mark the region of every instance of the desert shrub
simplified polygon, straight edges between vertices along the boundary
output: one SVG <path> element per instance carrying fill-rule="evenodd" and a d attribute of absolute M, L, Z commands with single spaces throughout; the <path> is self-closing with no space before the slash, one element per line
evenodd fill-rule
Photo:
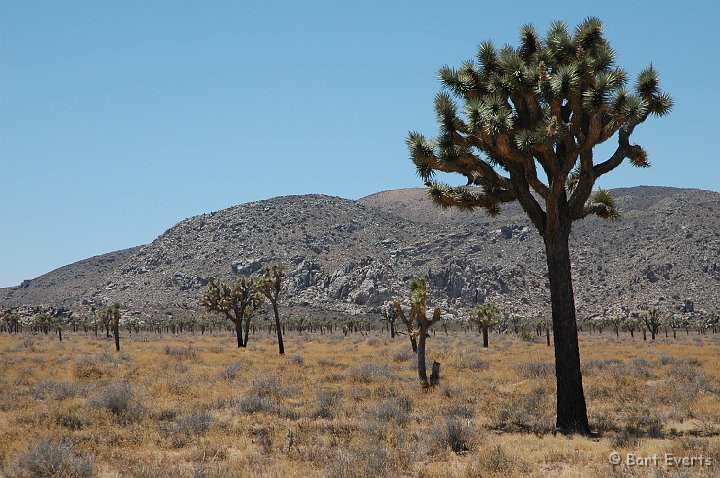
<path fill-rule="evenodd" d="M 169 356 L 173 357 L 179 360 L 195 360 L 197 357 L 197 351 L 191 346 L 183 347 L 179 347 L 168 345 L 166 345 L 164 349 L 164 353 Z"/>
<path fill-rule="evenodd" d="M 208 413 L 193 412 L 193 413 L 177 420 L 175 424 L 175 429 L 176 433 L 183 434 L 187 436 L 204 435 L 210 428 L 212 424 L 212 415 Z"/>
<path fill-rule="evenodd" d="M 654 375 L 653 369 L 650 363 L 645 359 L 641 358 L 637 358 L 632 361 L 633 370 L 633 374 L 642 376 L 647 378 L 655 376 Z"/>
<path fill-rule="evenodd" d="M 500 444 L 494 444 L 485 454 L 484 460 L 485 468 L 492 473 L 509 473 L 513 468 L 514 464 L 514 460 Z"/>
<path fill-rule="evenodd" d="M 67 381 L 55 381 L 49 380 L 47 381 L 41 381 L 35 388 L 35 397 L 38 399 L 42 399 L 51 398 L 57 400 L 62 400 L 75 397 L 81 393 L 80 388 L 74 383 Z"/>
<path fill-rule="evenodd" d="M 240 373 L 242 369 L 242 363 L 236 362 L 225 367 L 217 373 L 218 379 L 230 381 L 236 379 Z"/>
<path fill-rule="evenodd" d="M 521 363 L 517 367 L 518 373 L 525 378 L 536 378 L 553 376 L 556 370 L 553 363 L 536 360 L 532 360 L 527 362 Z"/>
<path fill-rule="evenodd" d="M 363 383 L 369 383 L 378 378 L 384 378 L 391 377 L 391 373 L 388 367 L 381 364 L 365 364 L 349 369 L 347 373 L 348 378 Z"/>
<path fill-rule="evenodd" d="M 162 421 L 168 421 L 173 420 L 177 417 L 179 413 L 178 410 L 174 409 L 162 409 L 157 416 L 157 420 L 158 419 Z"/>
<path fill-rule="evenodd" d="M 9 476 L 20 478 L 80 478 L 95 476 L 95 467 L 91 456 L 76 453 L 69 443 L 55 443 L 45 439 L 36 443 L 27 451 L 19 456 L 12 471 Z"/>
<path fill-rule="evenodd" d="M 410 351 L 406 350 L 402 350 L 397 352 L 393 354 L 393 360 L 400 363 L 409 361 L 413 358 L 414 354 Z"/>
<path fill-rule="evenodd" d="M 475 412 L 469 407 L 463 404 L 457 403 L 451 403 L 446 409 L 447 416 L 468 419 L 472 418 Z"/>
<path fill-rule="evenodd" d="M 399 425 L 405 425 L 409 420 L 409 415 L 410 407 L 409 402 L 403 401 L 393 401 L 391 402 L 385 402 L 378 405 L 367 410 L 368 417 L 384 424 L 385 423 L 392 422 Z"/>
<path fill-rule="evenodd" d="M 613 437 L 612 442 L 613 446 L 620 447 L 637 446 L 642 439 L 647 438 L 659 439 L 664 437 L 663 424 L 661 418 L 650 413 L 649 409 L 643 408 L 639 408 L 630 410 L 629 414 L 625 419 L 625 425 L 623 429 Z"/>
<path fill-rule="evenodd" d="M 601 372 L 611 368 L 622 367 L 625 365 L 621 360 L 615 359 L 597 359 L 595 360 L 591 360 L 585 361 L 582 365 L 582 369 L 583 373 L 591 374 L 597 372 Z"/>
<path fill-rule="evenodd" d="M 111 384 L 100 392 L 92 401 L 93 406 L 111 411 L 115 415 L 122 415 L 127 413 L 131 410 L 131 406 L 134 395 L 132 388 L 127 382 L 117 382 Z"/>
<path fill-rule="evenodd" d="M 55 417 L 55 422 L 57 425 L 69 430 L 79 430 L 84 428 L 89 425 L 89 421 L 83 414 L 78 411 L 59 411 Z"/>
<path fill-rule="evenodd" d="M 671 356 L 666 356 L 662 355 L 658 361 L 659 365 L 666 365 L 671 364 L 676 362 L 675 358 Z"/>
<path fill-rule="evenodd" d="M 343 397 L 343 393 L 341 389 L 321 389 L 316 392 L 317 404 L 314 414 L 314 416 L 320 418 L 330 419 L 335 417 L 335 411 L 341 402 Z"/>
<path fill-rule="evenodd" d="M 179 374 L 183 374 L 188 372 L 190 369 L 188 365 L 184 363 L 178 363 L 174 368 L 175 372 Z"/>
<path fill-rule="evenodd" d="M 700 362 L 684 360 L 682 361 L 677 361 L 671 366 L 670 374 L 674 379 L 679 380 L 685 383 L 701 383 L 706 384 L 708 381 L 706 376 L 700 368 Z"/>
<path fill-rule="evenodd" d="M 472 356 L 466 357 L 463 362 L 463 366 L 471 370 L 477 371 L 489 369 L 489 364 L 479 356 L 473 354 Z"/>
<path fill-rule="evenodd" d="M 376 445 L 371 445 L 359 450 L 349 450 L 341 449 L 337 451 L 335 458 L 326 468 L 325 472 L 327 476 L 335 478 L 354 478 L 383 477 L 396 476 L 395 468 L 391 457 L 388 453 L 386 449 Z"/>
<path fill-rule="evenodd" d="M 432 435 L 433 441 L 437 444 L 440 449 L 444 449 L 448 447 L 456 453 L 465 452 L 469 450 L 472 445 L 474 432 L 469 425 L 469 421 L 461 420 L 447 415 L 444 419 L 444 427 L 437 428 L 432 431 Z"/>
<path fill-rule="evenodd" d="M 34 381 L 35 373 L 33 369 L 29 367 L 23 367 L 17 371 L 16 375 L 13 381 L 15 385 L 20 386 L 27 386 L 31 385 Z"/>
<path fill-rule="evenodd" d="M 316 362 L 318 366 L 325 367 L 336 367 L 341 365 L 336 361 L 331 359 L 325 358 L 319 358 Z"/>
<path fill-rule="evenodd" d="M 238 402 L 238 407 L 241 412 L 250 414 L 257 413 L 274 413 L 277 409 L 275 403 L 269 398 L 265 396 L 254 394 L 241 398 Z"/>
<path fill-rule="evenodd" d="M 74 369 L 75 376 L 80 379 L 97 379 L 102 377 L 104 373 L 101 363 L 97 356 L 90 355 L 88 356 L 82 356 L 76 363 Z"/>
<path fill-rule="evenodd" d="M 290 363 L 300 365 L 304 364 L 304 358 L 301 354 L 295 354 L 289 357 L 289 359 Z"/>
<path fill-rule="evenodd" d="M 532 390 L 527 394 L 515 395 L 499 410 L 494 427 L 511 431 L 517 431 L 532 432 L 538 434 L 550 433 L 553 429 L 553 418 L 552 401 L 544 387 L 538 386 Z"/>
<path fill-rule="evenodd" d="M 343 375 L 338 373 L 334 373 L 332 374 L 326 375 L 321 378 L 321 381 L 327 383 L 335 383 L 339 382 L 344 381 L 346 377 Z"/>
<path fill-rule="evenodd" d="M 361 401 L 367 398 L 371 395 L 371 391 L 364 387 L 356 387 L 354 386 L 349 388 L 349 395 L 352 400 L 357 401 Z"/>
<path fill-rule="evenodd" d="M 252 388 L 253 393 L 259 396 L 275 396 L 280 394 L 281 383 L 280 379 L 277 375 L 265 373 L 266 374 L 257 374 L 253 376 L 251 388 Z"/>
<path fill-rule="evenodd" d="M 372 347 L 376 347 L 380 345 L 381 343 L 381 341 L 376 337 L 370 337 L 366 339 L 367 346 L 368 345 Z"/>

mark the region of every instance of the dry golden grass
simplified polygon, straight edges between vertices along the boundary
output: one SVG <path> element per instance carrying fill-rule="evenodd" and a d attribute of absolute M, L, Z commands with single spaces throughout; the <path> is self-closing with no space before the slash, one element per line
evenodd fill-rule
<path fill-rule="evenodd" d="M 478 334 L 438 334 L 428 341 L 428 359 L 442 362 L 442 385 L 424 392 L 416 379 L 415 360 L 406 338 L 391 339 L 385 334 L 317 335 L 289 333 L 286 342 L 287 356 L 279 356 L 272 335 L 252 335 L 248 349 L 236 349 L 233 336 L 137 336 L 122 339 L 122 353 L 114 353 L 112 341 L 70 334 L 61 343 L 51 336 L 0 336 L 0 471 L 9 476 L 33 476 L 32 461 L 92 460 L 96 476 L 119 477 L 323 476 L 340 477 L 407 476 L 430 477 L 519 476 L 717 476 L 720 465 L 720 336 L 679 335 L 677 340 L 661 337 L 655 342 L 625 336 L 581 334 L 581 350 L 591 426 L 599 431 L 599 438 L 554 436 L 554 382 L 551 347 L 510 336 L 491 335 L 490 349 L 482 349 Z M 607 458 L 614 449 L 624 454 L 694 456 L 710 457 L 715 465 L 676 468 L 611 466 Z M 49 458 L 38 451 L 49 444 L 64 445 Z"/>

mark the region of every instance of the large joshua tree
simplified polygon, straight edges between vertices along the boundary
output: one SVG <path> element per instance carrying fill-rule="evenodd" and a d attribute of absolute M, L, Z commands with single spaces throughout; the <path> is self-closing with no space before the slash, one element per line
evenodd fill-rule
<path fill-rule="evenodd" d="M 211 312 L 223 313 L 227 319 L 234 323 L 236 331 L 237 347 L 247 347 L 250 320 L 254 313 L 262 304 L 264 299 L 257 287 L 257 281 L 246 277 L 239 277 L 231 287 L 223 282 L 210 278 L 208 282 L 208 288 L 197 304 Z M 243 339 L 243 323 L 245 335 Z"/>
<path fill-rule="evenodd" d="M 672 98 L 660 90 L 658 72 L 651 66 L 641 72 L 632 88 L 627 87 L 628 73 L 614 64 L 614 53 L 603 33 L 601 20 L 589 17 L 571 33 L 565 22 L 553 22 L 543 39 L 530 24 L 521 29 L 519 47 L 504 46 L 498 50 L 491 42 L 480 43 L 476 61 L 467 61 L 458 69 L 445 66 L 440 69 L 439 78 L 445 90 L 434 98 L 440 134 L 434 142 L 415 132 L 410 132 L 407 141 L 411 157 L 433 200 L 438 206 L 472 210 L 480 207 L 493 216 L 499 213 L 501 204 L 518 201 L 544 240 L 549 275 L 557 378 L 557 427 L 564 432 L 590 433 L 582 382 L 568 241 L 573 222 L 591 215 L 612 219 L 620 217 L 612 197 L 605 191 L 592 192 L 596 180 L 619 166 L 627 159 L 635 167 L 649 166 L 645 149 L 629 141 L 634 129 L 651 115 L 663 116 L 671 110 Z M 460 174 L 468 179 L 465 187 L 452 187 L 434 180 L 435 171 Z M 609 140 L 617 144 L 610 157 L 594 158 L 594 146 Z M 458 109 L 455 98 L 463 104 L 463 110 Z"/>

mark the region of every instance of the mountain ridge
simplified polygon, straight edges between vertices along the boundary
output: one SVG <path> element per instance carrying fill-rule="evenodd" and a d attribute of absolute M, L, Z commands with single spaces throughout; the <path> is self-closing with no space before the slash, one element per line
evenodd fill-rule
<path fill-rule="evenodd" d="M 319 194 L 283 196 L 238 205 L 184 219 L 146 245 L 112 252 L 64 266 L 15 287 L 0 289 L 0 302 L 5 306 L 44 303 L 72 307 L 87 303 L 120 302 L 134 308 L 193 308 L 209 277 L 231 278 L 236 275 L 257 273 L 267 262 L 283 262 L 287 268 L 285 303 L 292 306 L 312 306 L 345 313 L 376 313 L 384 301 L 406 296 L 406 281 L 413 275 L 428 277 L 432 301 L 451 311 L 461 311 L 488 300 L 499 302 L 507 312 L 540 317 L 549 312 L 544 251 L 539 236 L 516 204 L 505 206 L 500 216 L 492 219 L 481 212 L 470 213 L 433 207 L 423 189 L 385 190 L 354 200 Z M 691 297 L 700 309 L 712 311 L 720 298 L 717 291 L 720 279 L 720 192 L 668 187 L 641 186 L 612 190 L 623 215 L 622 221 L 608 222 L 593 217 L 574 224 L 571 242 L 574 280 L 579 314 L 586 316 L 620 308 L 634 309 L 658 306 L 672 311 Z"/>

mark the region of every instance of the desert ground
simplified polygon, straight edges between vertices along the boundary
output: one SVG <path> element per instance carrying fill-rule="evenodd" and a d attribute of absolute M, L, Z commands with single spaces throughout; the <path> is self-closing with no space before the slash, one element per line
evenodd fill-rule
<path fill-rule="evenodd" d="M 428 341 L 428 363 L 441 362 L 441 385 L 424 390 L 417 379 L 415 359 L 406 336 L 391 338 L 384 332 L 324 334 L 291 332 L 286 335 L 286 356 L 279 356 L 274 336 L 264 332 L 251 335 L 247 349 L 237 348 L 232 334 L 199 335 L 142 333 L 123 337 L 121 353 L 115 352 L 112 339 L 68 332 L 61 343 L 54 335 L 0 335 L 0 471 L 4 476 L 197 477 L 367 477 L 585 476 L 590 477 L 652 476 L 719 476 L 720 464 L 720 335 L 681 331 L 675 338 L 661 334 L 655 342 L 625 333 L 580 333 L 585 390 L 591 425 L 597 437 L 565 436 L 554 433 L 554 371 L 552 350 L 542 337 L 491 334 L 487 350 L 477 332 L 450 331 L 448 336 L 440 329 Z M 621 464 L 609 463 L 616 451 Z"/>

